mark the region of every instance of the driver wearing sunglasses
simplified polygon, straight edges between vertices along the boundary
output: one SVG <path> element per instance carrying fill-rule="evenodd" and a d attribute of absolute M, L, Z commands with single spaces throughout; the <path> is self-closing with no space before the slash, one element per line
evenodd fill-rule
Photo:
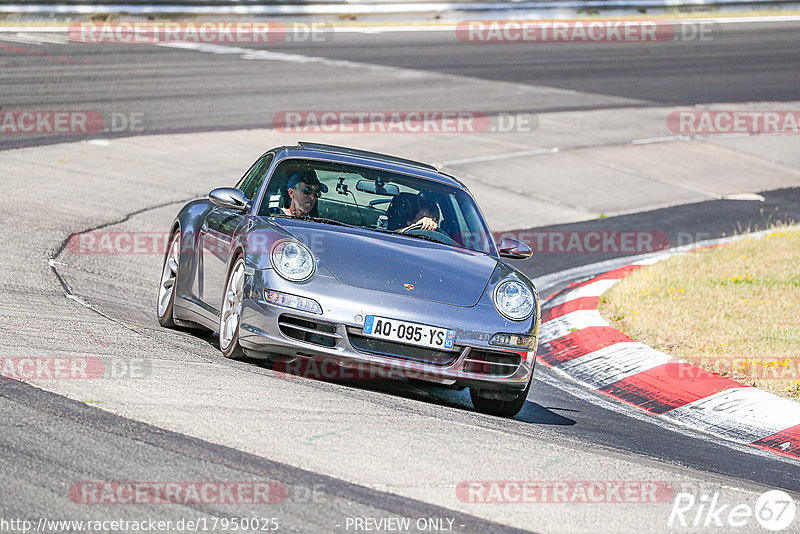
<path fill-rule="evenodd" d="M 291 200 L 289 206 L 281 209 L 286 215 L 297 216 L 307 216 L 311 213 L 315 206 L 318 198 L 328 191 L 328 187 L 320 182 L 313 171 L 303 173 L 295 172 L 289 179 L 287 185 L 287 191 Z"/>

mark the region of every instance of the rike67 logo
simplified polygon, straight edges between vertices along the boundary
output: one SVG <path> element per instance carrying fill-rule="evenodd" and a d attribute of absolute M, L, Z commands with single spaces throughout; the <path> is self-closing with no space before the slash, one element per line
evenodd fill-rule
<path fill-rule="evenodd" d="M 721 502 L 720 493 L 716 492 L 712 494 L 704 493 L 697 497 L 693 494 L 681 492 L 676 494 L 668 521 L 669 527 L 718 527 L 720 532 L 728 531 L 732 528 L 747 528 L 750 532 L 757 524 L 768 531 L 781 531 L 792 525 L 796 514 L 796 506 L 791 496 L 780 490 L 770 490 L 760 496 L 754 506 L 742 503 L 734 504 Z"/>

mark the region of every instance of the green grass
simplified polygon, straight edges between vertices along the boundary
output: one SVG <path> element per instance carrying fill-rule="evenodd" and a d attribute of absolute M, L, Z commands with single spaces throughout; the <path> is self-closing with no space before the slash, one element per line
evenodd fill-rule
<path fill-rule="evenodd" d="M 613 326 L 638 341 L 722 375 L 791 398 L 800 398 L 800 229 L 776 229 L 762 238 L 746 238 L 733 243 L 672 258 L 634 272 L 601 297 L 600 311 Z"/>

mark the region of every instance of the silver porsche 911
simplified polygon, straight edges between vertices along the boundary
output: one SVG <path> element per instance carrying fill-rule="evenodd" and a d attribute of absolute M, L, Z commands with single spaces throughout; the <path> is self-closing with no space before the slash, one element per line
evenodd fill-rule
<path fill-rule="evenodd" d="M 469 387 L 472 402 L 479 412 L 511 417 L 522 409 L 532 381 L 540 318 L 539 298 L 531 281 L 503 258 L 530 258 L 531 248 L 511 238 L 496 244 L 470 192 L 460 181 L 426 164 L 360 150 L 303 142 L 267 151 L 252 165 L 235 188 L 220 188 L 182 207 L 172 226 L 161 277 L 157 307 L 159 321 L 164 327 L 200 325 L 218 332 L 221 352 L 228 358 L 253 357 L 281 361 L 332 361 L 341 369 L 369 366 L 391 377 L 419 379 L 453 388 Z"/>

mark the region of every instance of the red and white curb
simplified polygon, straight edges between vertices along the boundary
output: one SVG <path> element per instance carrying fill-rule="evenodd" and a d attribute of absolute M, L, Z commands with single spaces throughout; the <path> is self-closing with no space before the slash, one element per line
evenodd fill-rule
<path fill-rule="evenodd" d="M 645 265 L 655 263 L 673 254 L 667 253 L 640 260 L 573 285 L 551 297 L 543 307 L 538 356 L 539 361 L 604 394 L 661 417 L 741 443 L 747 444 L 800 460 L 800 404 L 699 368 L 687 362 L 651 348 L 630 338 L 612 327 L 603 319 L 598 310 L 599 297 L 622 278 Z"/>

